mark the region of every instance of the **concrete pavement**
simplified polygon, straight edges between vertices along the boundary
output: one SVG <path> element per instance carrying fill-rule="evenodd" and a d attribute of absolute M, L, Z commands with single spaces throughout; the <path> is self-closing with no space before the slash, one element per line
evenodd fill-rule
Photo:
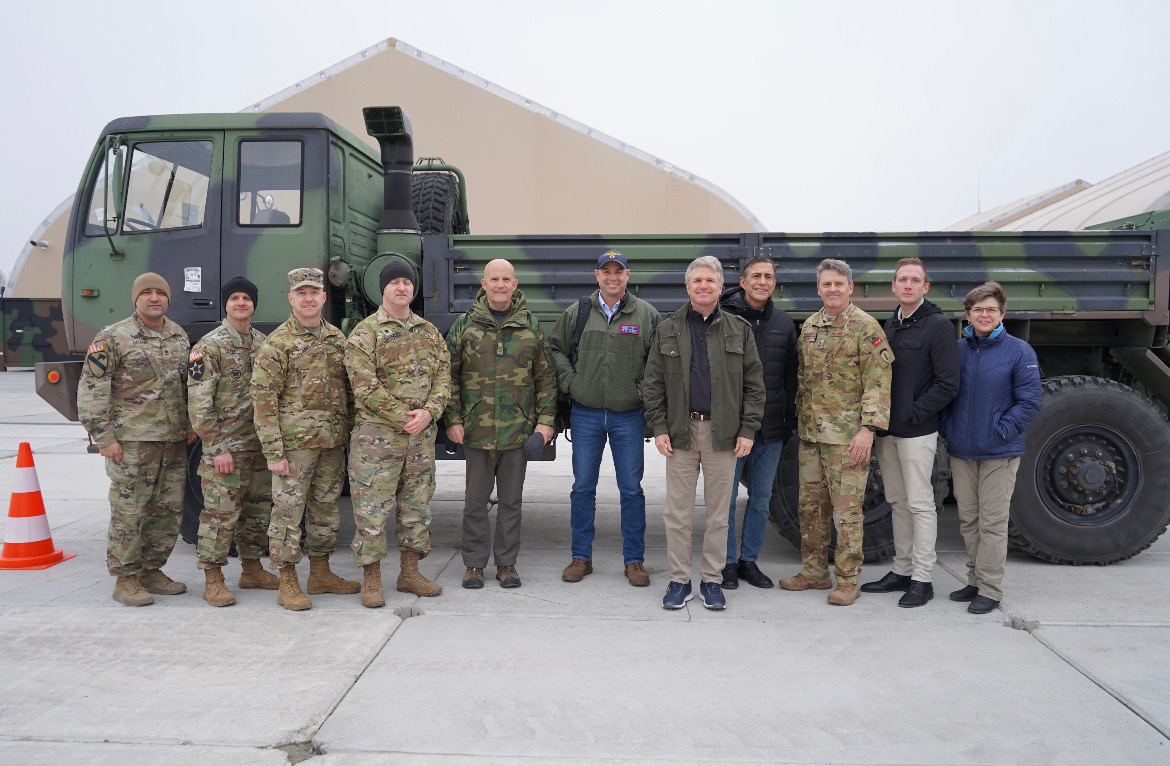
<path fill-rule="evenodd" d="M 17 442 L 31 441 L 55 543 L 78 557 L 40 572 L 0 572 L 0 762 L 323 764 L 688 763 L 1077 764 L 1170 762 L 1170 618 L 1163 585 L 1170 576 L 1170 537 L 1130 561 L 1109 567 L 1060 567 L 1015 554 L 1009 556 L 1004 605 L 994 614 L 977 618 L 946 598 L 965 569 L 953 508 L 941 518 L 935 601 L 920 609 L 897 609 L 897 595 L 863 595 L 852 608 L 829 607 L 823 591 L 794 593 L 743 586 L 728 593 L 728 610 L 709 613 L 697 599 L 675 613 L 659 608 L 666 581 L 662 458 L 647 451 L 649 589 L 632 589 L 623 578 L 613 468 L 603 468 L 593 574 L 577 585 L 559 581 L 568 559 L 568 448 L 557 462 L 531 465 L 526 486 L 524 544 L 518 565 L 524 587 L 503 591 L 491 578 L 480 592 L 459 588 L 463 567 L 458 552 L 463 464 L 439 463 L 432 554 L 421 567 L 445 587 L 438 598 L 422 599 L 392 591 L 398 561 L 386 560 L 387 609 L 363 610 L 357 596 L 315 596 L 310 612 L 289 613 L 276 605 L 274 592 L 238 590 L 238 560 L 225 571 L 239 604 L 220 610 L 205 605 L 193 547 L 179 541 L 166 571 L 189 585 L 188 593 L 133 610 L 114 603 L 104 560 L 108 486 L 101 457 L 86 454 L 84 430 L 59 418 L 32 393 L 32 373 L 0 372 L 0 531 L 5 527 Z M 759 564 L 772 578 L 796 572 L 798 553 L 770 530 Z M 332 559 L 342 576 L 358 576 L 347 548 Z M 862 580 L 878 579 L 886 566 L 867 566 Z"/>

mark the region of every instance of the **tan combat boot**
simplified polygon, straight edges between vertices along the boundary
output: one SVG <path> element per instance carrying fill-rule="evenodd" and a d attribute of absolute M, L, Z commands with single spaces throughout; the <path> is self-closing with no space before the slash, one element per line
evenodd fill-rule
<path fill-rule="evenodd" d="M 280 585 L 277 600 L 278 604 L 289 610 L 296 611 L 311 609 L 311 600 L 301 591 L 296 571 L 295 566 L 290 564 L 281 567 Z"/>
<path fill-rule="evenodd" d="M 381 567 L 380 561 L 363 566 L 363 580 L 361 588 L 361 598 L 363 606 L 370 608 L 384 607 L 385 603 L 381 579 Z"/>
<path fill-rule="evenodd" d="M 112 595 L 113 599 L 126 606 L 142 606 L 152 604 L 154 601 L 151 595 L 142 586 L 136 575 L 123 575 L 117 577 L 115 587 Z"/>
<path fill-rule="evenodd" d="M 812 589 L 826 590 L 833 586 L 830 578 L 818 579 L 812 578 L 808 576 L 802 571 L 795 576 L 786 578 L 781 578 L 777 581 L 781 588 L 792 591 L 800 591 Z"/>
<path fill-rule="evenodd" d="M 419 553 L 404 549 L 401 553 L 401 568 L 396 587 L 399 592 L 407 592 L 426 597 L 439 595 L 442 591 L 441 586 L 423 576 L 418 569 Z"/>
<path fill-rule="evenodd" d="M 259 560 L 242 560 L 242 570 L 238 585 L 242 589 L 254 589 L 277 590 L 280 585 L 280 578 L 264 570 Z"/>
<path fill-rule="evenodd" d="M 857 600 L 860 594 L 860 587 L 855 583 L 849 583 L 838 580 L 837 586 L 829 595 L 827 599 L 829 604 L 846 606 L 851 605 Z"/>
<path fill-rule="evenodd" d="M 138 575 L 139 582 L 149 593 L 160 595 L 179 595 L 187 590 L 186 584 L 172 580 L 159 569 L 142 570 Z"/>
<path fill-rule="evenodd" d="M 219 607 L 236 604 L 236 599 L 226 587 L 221 567 L 210 567 L 205 570 L 205 589 L 202 598 L 212 606 Z"/>
<path fill-rule="evenodd" d="M 329 569 L 329 556 L 309 557 L 310 563 L 310 571 L 307 583 L 307 592 L 311 595 L 327 593 L 336 594 L 350 594 L 357 593 L 362 585 L 356 581 L 345 580 L 334 573 Z"/>

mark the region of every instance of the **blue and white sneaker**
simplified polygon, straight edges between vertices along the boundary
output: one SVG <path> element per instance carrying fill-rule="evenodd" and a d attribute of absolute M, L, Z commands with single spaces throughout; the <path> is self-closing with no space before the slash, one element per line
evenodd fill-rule
<path fill-rule="evenodd" d="M 701 582 L 700 587 L 700 593 L 703 604 L 706 608 L 714 610 L 720 610 L 726 608 L 726 600 L 719 583 L 713 582 Z"/>
<path fill-rule="evenodd" d="M 668 585 L 667 591 L 663 599 L 663 608 L 668 609 L 681 609 L 685 603 L 693 598 L 692 588 L 690 582 L 685 583 L 679 583 L 671 581 Z"/>

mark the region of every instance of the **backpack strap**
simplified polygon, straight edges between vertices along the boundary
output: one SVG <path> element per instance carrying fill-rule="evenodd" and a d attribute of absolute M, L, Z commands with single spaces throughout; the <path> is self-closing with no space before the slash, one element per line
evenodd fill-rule
<path fill-rule="evenodd" d="M 587 323 L 591 307 L 591 296 L 586 296 L 579 299 L 577 320 L 571 342 L 569 357 L 570 362 L 575 371 L 579 353 L 578 347 L 585 327 Z"/>

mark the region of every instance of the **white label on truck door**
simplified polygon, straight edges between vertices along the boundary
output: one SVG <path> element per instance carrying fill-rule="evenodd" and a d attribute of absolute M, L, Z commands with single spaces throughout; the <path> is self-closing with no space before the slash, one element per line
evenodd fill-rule
<path fill-rule="evenodd" d="M 201 292 L 201 267 L 184 267 L 184 291 L 189 292 Z"/>

